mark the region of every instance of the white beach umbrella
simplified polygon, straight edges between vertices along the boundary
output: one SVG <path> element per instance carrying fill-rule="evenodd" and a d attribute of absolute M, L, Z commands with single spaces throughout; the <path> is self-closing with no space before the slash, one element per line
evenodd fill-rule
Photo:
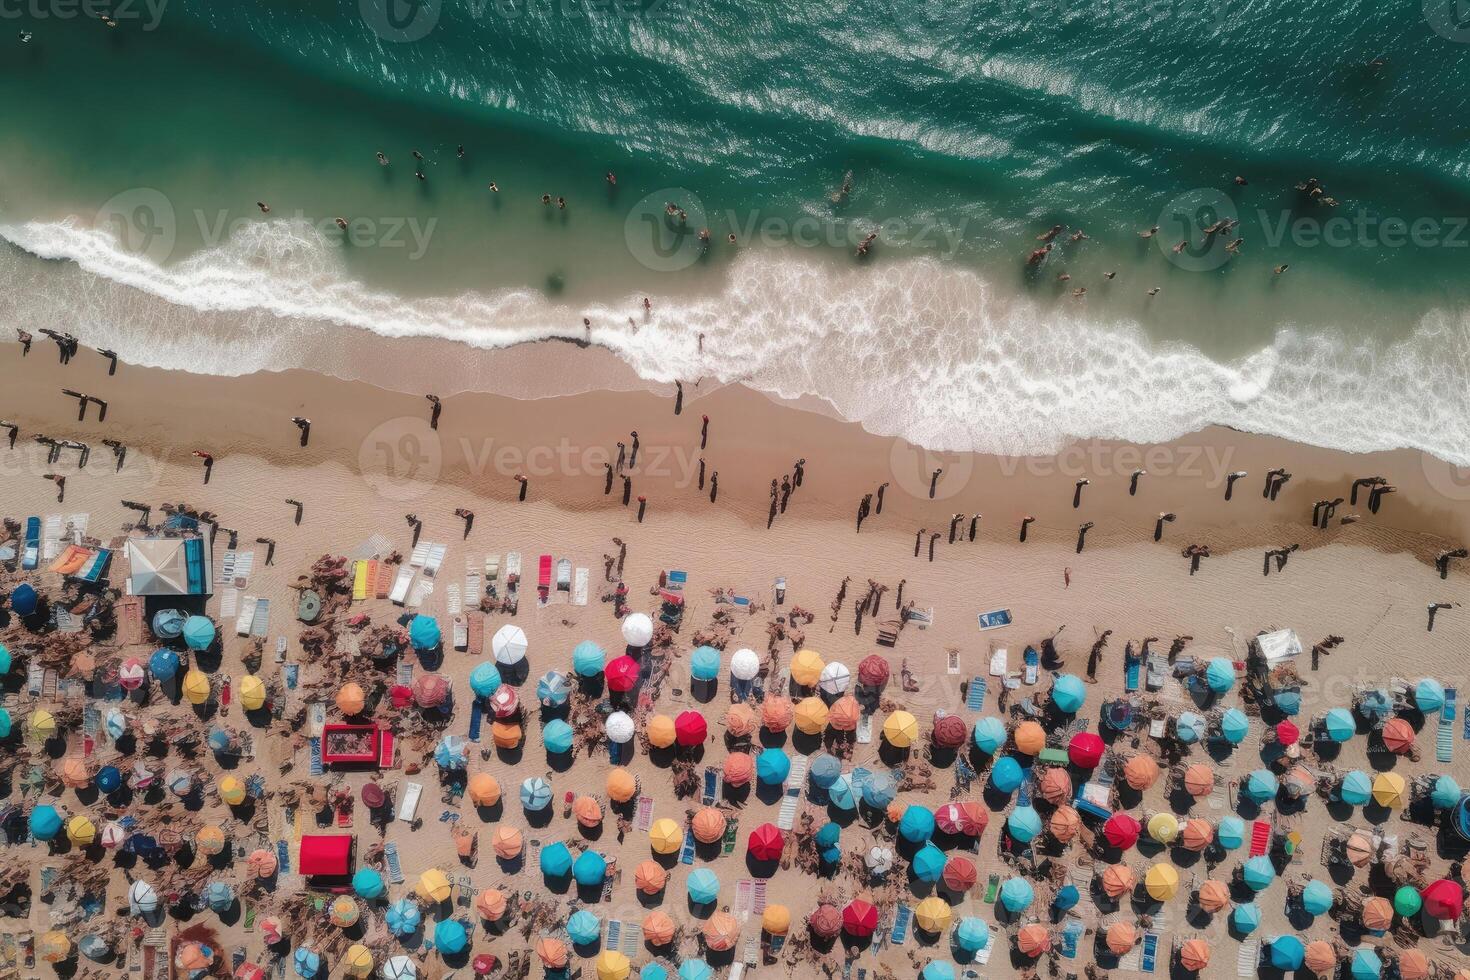
<path fill-rule="evenodd" d="M 416 967 L 411 959 L 406 956 L 400 955 L 389 958 L 381 967 L 380 974 L 383 980 L 413 980 L 417 975 Z"/>
<path fill-rule="evenodd" d="M 633 720 L 626 712 L 618 711 L 609 715 L 605 725 L 606 733 L 610 740 L 619 744 L 627 743 L 633 738 L 635 727 Z"/>
<path fill-rule="evenodd" d="M 891 848 L 874 846 L 868 851 L 865 861 L 869 870 L 878 875 L 886 874 L 892 868 L 894 861 L 894 853 Z"/>
<path fill-rule="evenodd" d="M 837 695 L 843 693 L 848 687 L 852 673 L 845 664 L 834 661 L 825 665 L 821 672 L 819 679 L 819 687 L 821 691 L 828 694 Z"/>
<path fill-rule="evenodd" d="M 621 627 L 624 640 L 628 645 L 639 647 L 645 646 L 651 642 L 653 633 L 653 625 L 650 617 L 642 613 L 632 613 L 625 618 Z"/>
<path fill-rule="evenodd" d="M 492 639 L 492 648 L 496 662 L 505 665 L 516 665 L 525 659 L 528 646 L 526 634 L 521 628 L 513 624 L 506 624 L 497 631 Z"/>
<path fill-rule="evenodd" d="M 100 842 L 104 848 L 112 849 L 121 846 L 126 840 L 128 835 L 126 830 L 118 821 L 108 821 L 102 828 L 100 835 Z"/>
<path fill-rule="evenodd" d="M 134 881 L 129 890 L 128 897 L 129 908 L 132 914 L 141 916 L 153 913 L 159 908 L 159 896 L 152 885 L 144 881 Z"/>
<path fill-rule="evenodd" d="M 760 662 L 759 657 L 753 650 L 746 648 L 740 648 L 732 655 L 730 663 L 731 674 L 735 679 L 743 681 L 753 680 L 759 674 Z"/>

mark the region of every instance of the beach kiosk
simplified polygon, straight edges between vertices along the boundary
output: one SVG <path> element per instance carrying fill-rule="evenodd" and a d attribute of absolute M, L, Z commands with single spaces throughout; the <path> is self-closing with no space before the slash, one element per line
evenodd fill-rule
<path fill-rule="evenodd" d="M 337 723 L 324 725 L 322 732 L 322 760 L 325 765 L 347 768 L 356 767 L 368 767 L 391 768 L 394 760 L 395 740 L 393 733 L 381 728 L 376 724 L 350 724 Z"/>
<path fill-rule="evenodd" d="M 304 834 L 301 839 L 298 870 L 306 879 L 307 887 L 333 889 L 349 886 L 352 873 L 354 838 L 351 834 Z"/>

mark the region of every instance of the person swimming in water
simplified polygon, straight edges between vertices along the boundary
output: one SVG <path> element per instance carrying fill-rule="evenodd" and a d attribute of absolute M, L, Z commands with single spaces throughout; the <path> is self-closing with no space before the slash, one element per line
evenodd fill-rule
<path fill-rule="evenodd" d="M 380 165 L 385 166 L 389 165 L 389 158 L 385 155 L 383 151 L 380 150 L 376 152 L 376 158 Z"/>

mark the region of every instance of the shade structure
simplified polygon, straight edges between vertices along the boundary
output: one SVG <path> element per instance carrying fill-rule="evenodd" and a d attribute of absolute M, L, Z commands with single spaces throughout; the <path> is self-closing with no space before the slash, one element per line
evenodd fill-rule
<path fill-rule="evenodd" d="M 1123 774 L 1125 780 L 1132 789 L 1142 791 L 1149 789 L 1157 780 L 1159 775 L 1159 768 L 1157 763 L 1151 756 L 1139 754 L 1129 758 L 1125 764 Z"/>
<path fill-rule="evenodd" d="M 256 711 L 263 707 L 267 698 L 267 689 L 262 679 L 252 673 L 242 676 L 238 689 L 238 695 L 242 709 L 246 711 Z"/>
<path fill-rule="evenodd" d="M 651 962 L 646 964 L 641 968 L 639 976 L 640 980 L 668 980 L 669 976 L 668 970 L 663 966 L 655 962 Z"/>
<path fill-rule="evenodd" d="M 968 727 L 962 719 L 954 715 L 946 715 L 936 719 L 931 732 L 931 740 L 936 748 L 953 749 L 963 746 L 968 736 Z"/>
<path fill-rule="evenodd" d="M 1046 742 L 1045 730 L 1036 721 L 1024 721 L 1016 728 L 1014 736 L 1016 749 L 1022 753 L 1033 756 L 1038 754 L 1045 748 Z"/>
<path fill-rule="evenodd" d="M 371 951 L 365 946 L 358 942 L 349 947 L 342 960 L 345 975 L 352 977 L 361 978 L 370 976 L 373 965 L 373 957 Z"/>
<path fill-rule="evenodd" d="M 468 937 L 465 928 L 461 923 L 453 919 L 447 919 L 437 923 L 434 930 L 434 945 L 442 953 L 452 955 L 462 952 L 467 947 Z"/>
<path fill-rule="evenodd" d="M 217 788 L 220 799 L 228 806 L 238 806 L 243 803 L 247 795 L 246 785 L 239 778 L 232 776 L 225 776 L 217 783 Z"/>
<path fill-rule="evenodd" d="M 1176 736 L 1183 744 L 1195 744 L 1205 737 L 1207 730 L 1207 722 L 1203 717 L 1193 711 L 1182 711 L 1176 718 L 1174 728 Z"/>
<path fill-rule="evenodd" d="M 847 904 L 842 911 L 842 930 L 856 938 L 864 938 L 871 935 L 876 930 L 878 919 L 878 910 L 870 903 L 861 899 L 855 899 Z"/>
<path fill-rule="evenodd" d="M 149 672 L 160 681 L 166 681 L 171 679 L 177 674 L 180 664 L 177 654 L 165 649 L 159 649 L 152 654 L 149 660 Z"/>
<path fill-rule="evenodd" d="M 1054 680 L 1051 695 L 1053 701 L 1059 710 L 1068 714 L 1076 713 L 1085 703 L 1086 695 L 1086 688 L 1081 679 L 1071 674 L 1058 674 Z"/>
<path fill-rule="evenodd" d="M 605 780 L 605 789 L 610 799 L 615 803 L 624 803 L 630 801 L 637 794 L 639 785 L 635 777 L 626 768 L 618 767 L 611 770 Z"/>
<path fill-rule="evenodd" d="M 1104 869 L 1102 877 L 1102 887 L 1104 894 L 1110 898 L 1117 899 L 1129 894 L 1133 891 L 1137 883 L 1136 873 L 1126 865 L 1118 864 L 1111 864 Z"/>
<path fill-rule="evenodd" d="M 935 828 L 935 820 L 933 812 L 926 807 L 915 804 L 905 808 L 899 822 L 899 834 L 910 843 L 918 843 L 928 841 L 933 835 Z"/>
<path fill-rule="evenodd" d="M 884 722 L 882 731 L 884 740 L 893 747 L 902 749 L 910 747 L 918 737 L 918 723 L 916 718 L 907 711 L 899 710 L 888 715 Z"/>
<path fill-rule="evenodd" d="M 590 641 L 582 641 L 574 647 L 572 655 L 574 673 L 583 678 L 591 678 L 602 674 L 606 658 L 605 653 L 601 647 Z"/>
<path fill-rule="evenodd" d="M 675 743 L 677 736 L 674 719 L 665 715 L 657 714 L 649 717 L 645 725 L 645 733 L 650 745 L 657 749 L 667 749 Z"/>
<path fill-rule="evenodd" d="M 1307 944 L 1304 951 L 1304 967 L 1320 975 L 1334 970 L 1336 966 L 1336 957 L 1332 945 L 1326 941 L 1318 940 Z"/>
<path fill-rule="evenodd" d="M 1388 749 L 1396 754 L 1406 754 L 1413 747 L 1415 736 L 1412 726 L 1403 718 L 1392 718 L 1384 726 L 1381 732 L 1382 740 Z"/>
<path fill-rule="evenodd" d="M 455 770 L 464 769 L 467 763 L 468 753 L 466 740 L 460 736 L 452 734 L 448 734 L 443 736 L 436 746 L 434 752 L 434 758 L 437 765 L 444 769 Z"/>
<path fill-rule="evenodd" d="M 407 899 L 401 899 L 391 904 L 386 914 L 386 922 L 390 931 L 397 935 L 402 936 L 412 934 L 418 927 L 421 921 L 421 913 L 417 905 Z"/>
<path fill-rule="evenodd" d="M 972 739 L 976 747 L 985 754 L 994 755 L 1007 740 L 1007 733 L 1004 723 L 1001 719 L 991 716 L 986 716 L 977 721 L 972 734 Z"/>
<path fill-rule="evenodd" d="M 754 679 L 759 675 L 760 665 L 759 656 L 752 650 L 748 648 L 742 648 L 737 650 L 731 655 L 730 666 L 730 672 L 733 678 L 740 681 L 749 681 Z"/>
<path fill-rule="evenodd" d="M 828 788 L 841 777 L 842 764 L 840 760 L 828 753 L 822 752 L 812 757 L 808 770 L 808 778 L 814 786 L 823 789 Z"/>
<path fill-rule="evenodd" d="M 498 668 L 491 661 L 482 661 L 470 672 L 469 683 L 474 694 L 480 697 L 488 697 L 496 693 L 502 685 L 502 677 Z"/>
<path fill-rule="evenodd" d="M 1221 881 L 1210 879 L 1203 882 L 1197 890 L 1197 900 L 1200 908 L 1207 912 L 1218 912 L 1224 909 L 1229 904 L 1229 894 L 1228 887 Z"/>
<path fill-rule="evenodd" d="M 91 776 L 87 761 L 79 756 L 69 756 L 60 760 L 55 766 L 55 770 L 64 786 L 75 789 L 87 786 L 91 783 Z"/>
<path fill-rule="evenodd" d="M 966 916 L 957 923 L 953 935 L 953 944 L 962 951 L 969 953 L 974 953 L 988 946 L 990 937 L 988 925 L 980 918 L 973 916 Z"/>
<path fill-rule="evenodd" d="M 789 757 L 782 750 L 775 748 L 767 748 L 761 752 L 756 761 L 756 772 L 758 781 L 766 785 L 780 785 L 786 780 L 790 772 L 791 764 Z"/>
<path fill-rule="evenodd" d="M 1446 698 L 1445 688 L 1440 682 L 1432 678 L 1423 678 L 1417 682 L 1414 691 L 1415 705 L 1422 713 L 1427 714 L 1438 712 L 1443 708 Z"/>
<path fill-rule="evenodd" d="M 227 841 L 224 832 L 218 824 L 209 824 L 200 828 L 195 837 L 195 847 L 200 853 L 210 856 L 219 854 L 224 850 Z"/>
<path fill-rule="evenodd" d="M 997 758 L 991 770 L 990 783 L 995 790 L 1006 795 L 1014 793 L 1024 780 L 1024 772 L 1019 762 L 1011 756 L 1004 756 Z"/>
<path fill-rule="evenodd" d="M 554 707 L 565 703 L 571 695 L 571 682 L 563 673 L 556 671 L 550 671 L 540 677 L 537 683 L 537 697 L 542 704 L 549 707 Z"/>
<path fill-rule="evenodd" d="M 1168 863 L 1156 863 L 1150 867 L 1145 876 L 1145 888 L 1151 898 L 1157 901 L 1169 901 L 1178 893 L 1180 880 L 1178 870 Z"/>
<path fill-rule="evenodd" d="M 702 714 L 694 711 L 684 711 L 679 714 L 675 720 L 676 742 L 682 746 L 689 747 L 702 744 L 705 740 L 707 735 L 707 724 Z"/>
<path fill-rule="evenodd" d="M 128 892 L 128 903 L 130 912 L 136 916 L 145 916 L 157 911 L 160 906 L 160 899 L 157 892 L 152 885 L 144 881 L 139 880 L 132 883 Z"/>
<path fill-rule="evenodd" d="M 496 828 L 492 838 L 492 847 L 498 857 L 504 860 L 511 860 L 517 857 L 522 853 L 524 846 L 523 833 L 515 827 L 501 826 Z"/>
<path fill-rule="evenodd" d="M 1226 693 L 1233 687 L 1236 679 L 1234 664 L 1230 659 L 1222 657 L 1214 657 L 1207 663 L 1205 675 L 1206 683 L 1210 691 L 1218 695 Z"/>
<path fill-rule="evenodd" d="M 601 803 L 596 799 L 590 796 L 581 796 L 576 799 L 573 810 L 574 815 L 579 825 L 586 828 L 591 828 L 600 825 L 604 815 Z"/>
<path fill-rule="evenodd" d="M 296 948 L 293 954 L 293 967 L 297 975 L 308 980 L 317 976 L 320 972 L 322 963 L 319 953 L 305 946 Z"/>
<path fill-rule="evenodd" d="M 828 696 L 835 696 L 840 695 L 846 691 L 849 685 L 851 677 L 851 672 L 845 664 L 835 661 L 825 665 L 819 676 L 818 689 Z"/>
<path fill-rule="evenodd" d="M 915 919 L 920 929 L 932 935 L 936 935 L 943 931 L 951 922 L 953 916 L 949 904 L 940 898 L 931 896 L 921 901 L 915 909 Z"/>
<path fill-rule="evenodd" d="M 528 641 L 525 633 L 520 627 L 513 624 L 505 624 L 499 628 L 492 638 L 491 643 L 492 652 L 496 662 L 502 665 L 511 666 L 518 664 L 524 660 L 528 649 Z"/>
<path fill-rule="evenodd" d="M 644 860 L 637 865 L 634 872 L 635 887 L 645 895 L 657 895 L 666 887 L 668 874 L 663 867 L 653 860 Z"/>
<path fill-rule="evenodd" d="M 764 823 L 751 832 L 748 841 L 748 850 L 751 856 L 760 861 L 774 861 L 780 858 L 785 844 L 784 834 L 773 824 Z"/>
<path fill-rule="evenodd" d="M 466 789 L 469 794 L 469 801 L 477 807 L 492 807 L 500 801 L 500 785 L 490 773 L 476 773 L 469 777 L 469 784 Z"/>
<path fill-rule="evenodd" d="M 1407 786 L 1403 776 L 1395 772 L 1380 772 L 1374 779 L 1372 793 L 1374 801 L 1381 806 L 1393 809 L 1401 809 L 1407 804 Z"/>
<path fill-rule="evenodd" d="M 753 734 L 757 726 L 757 719 L 753 709 L 748 705 L 742 702 L 731 705 L 725 712 L 724 723 L 728 735 L 735 738 L 744 738 Z"/>
<path fill-rule="evenodd" d="M 1137 939 L 1137 930 L 1133 924 L 1125 921 L 1114 922 L 1106 929 L 1105 940 L 1108 949 L 1114 956 L 1122 956 L 1133 948 Z"/>
<path fill-rule="evenodd" d="M 1007 912 L 1014 914 L 1019 913 L 1030 907 L 1034 899 L 1034 889 L 1027 880 L 1017 877 L 1010 877 L 1002 884 L 999 894 L 1001 904 Z"/>
<path fill-rule="evenodd" d="M 797 652 L 792 661 L 790 668 L 790 674 L 793 681 L 803 687 L 813 687 L 817 685 L 822 671 L 826 665 L 822 657 L 815 651 L 808 649 L 804 649 Z"/>
<path fill-rule="evenodd" d="M 624 642 L 630 646 L 639 647 L 647 646 L 652 640 L 654 630 L 651 618 L 644 613 L 634 612 L 625 617 L 622 624 L 621 631 Z"/>
<path fill-rule="evenodd" d="M 1041 798 L 1054 805 L 1059 805 L 1071 799 L 1073 795 L 1073 788 L 1072 781 L 1066 770 L 1060 767 L 1053 767 L 1048 769 L 1042 774 L 1038 784 L 1037 791 Z"/>
<path fill-rule="evenodd" d="M 1425 980 L 1429 975 L 1429 963 L 1426 956 L 1421 950 L 1410 948 L 1400 952 L 1397 964 L 1400 980 Z"/>
<path fill-rule="evenodd" d="M 431 868 L 421 873 L 415 887 L 415 892 L 421 900 L 433 904 L 439 904 L 447 901 L 451 893 L 451 885 L 445 873 L 435 868 Z"/>
<path fill-rule="evenodd" d="M 853 791 L 850 779 L 844 775 L 834 782 L 827 790 L 829 806 L 844 811 L 851 811 L 857 809 L 859 798 Z"/>
<path fill-rule="evenodd" d="M 604 724 L 605 732 L 610 741 L 616 744 L 625 744 L 631 741 L 635 733 L 635 725 L 633 719 L 626 712 L 616 711 L 609 715 Z"/>
<path fill-rule="evenodd" d="M 927 844 L 915 853 L 911 863 L 911 871 L 916 879 L 932 884 L 941 880 L 946 861 L 944 853 L 938 848 L 931 844 Z"/>
<path fill-rule="evenodd" d="M 1308 882 L 1303 888 L 1301 895 L 1301 903 L 1304 910 L 1309 914 L 1315 916 L 1326 914 L 1331 909 L 1333 902 L 1333 894 L 1331 888 L 1322 881 L 1314 879 Z"/>
<path fill-rule="evenodd" d="M 573 877 L 578 885 L 584 887 L 600 886 L 606 878 L 607 866 L 606 860 L 597 852 L 588 850 L 579 855 L 573 865 Z"/>
<path fill-rule="evenodd" d="M 672 854 L 677 852 L 682 845 L 683 835 L 678 826 L 672 819 L 662 818 L 655 821 L 650 828 L 649 835 L 651 847 L 654 852 L 660 854 Z"/>
<path fill-rule="evenodd" d="M 1040 834 L 1042 829 L 1041 818 L 1034 808 L 1027 806 L 1018 806 L 1007 817 L 1006 828 L 1011 837 L 1021 843 L 1028 843 Z"/>
<path fill-rule="evenodd" d="M 1118 812 L 1109 817 L 1104 824 L 1103 833 L 1109 845 L 1118 849 L 1126 849 L 1133 846 L 1137 841 L 1142 829 L 1138 820 L 1129 814 Z"/>
<path fill-rule="evenodd" d="M 1258 892 L 1263 890 L 1275 880 L 1276 875 L 1274 867 L 1267 857 L 1258 855 L 1247 860 L 1242 869 L 1242 876 L 1245 883 L 1251 890 Z"/>
<path fill-rule="evenodd" d="M 755 760 L 749 753 L 738 752 L 728 755 L 723 765 L 723 776 L 725 784 L 731 787 L 741 787 L 749 784 L 754 775 L 755 767 Z"/>
<path fill-rule="evenodd" d="M 772 936 L 783 936 L 789 932 L 791 921 L 791 914 L 788 906 L 777 904 L 769 904 L 762 914 L 761 925 L 763 931 Z"/>
<path fill-rule="evenodd" d="M 450 685 L 448 679 L 438 674 L 429 673 L 421 675 L 414 680 L 412 688 L 414 701 L 421 709 L 436 709 L 445 705 L 448 701 L 450 693 Z"/>
<path fill-rule="evenodd" d="M 1464 889 L 1459 883 L 1448 879 L 1439 879 L 1426 887 L 1421 893 L 1424 911 L 1432 918 L 1440 920 L 1458 920 L 1462 916 L 1465 898 Z"/>
<path fill-rule="evenodd" d="M 1025 955 L 1036 958 L 1050 948 L 1051 941 L 1049 932 L 1042 925 L 1032 923 L 1022 927 L 1017 934 L 1017 948 Z"/>
<path fill-rule="evenodd" d="M 890 667 L 886 659 L 879 655 L 873 654 L 865 657 L 859 664 L 858 671 L 858 682 L 864 686 L 874 688 L 881 688 L 887 683 L 891 672 Z"/>
<path fill-rule="evenodd" d="M 1250 729 L 1250 723 L 1248 718 L 1243 712 L 1236 708 L 1230 708 L 1222 715 L 1219 726 L 1221 737 L 1231 744 L 1239 744 L 1244 740 Z"/>
<path fill-rule="evenodd" d="M 1418 890 L 1411 885 L 1404 885 L 1395 892 L 1392 903 L 1395 914 L 1407 918 L 1411 917 L 1419 913 L 1423 906 L 1423 900 Z"/>
<path fill-rule="evenodd" d="M 412 647 L 416 650 L 424 651 L 436 649 L 442 643 L 442 634 L 436 619 L 430 616 L 422 615 L 415 615 L 409 624 L 409 640 Z"/>
<path fill-rule="evenodd" d="M 1064 805 L 1057 808 L 1048 820 L 1047 828 L 1050 834 L 1059 842 L 1066 843 L 1073 839 L 1081 827 L 1080 815 L 1076 809 L 1070 806 Z"/>
<path fill-rule="evenodd" d="M 762 703 L 761 718 L 761 724 L 767 731 L 776 732 L 782 732 L 791 726 L 794 716 L 794 706 L 790 699 L 781 695 L 768 694 Z"/>
<path fill-rule="evenodd" d="M 1259 907 L 1254 902 L 1237 905 L 1231 915 L 1231 925 L 1242 934 L 1250 934 L 1260 925 L 1261 915 Z"/>
<path fill-rule="evenodd" d="M 575 732 L 569 723 L 562 719 L 552 719 L 545 724 L 542 730 L 542 741 L 548 753 L 555 755 L 563 755 L 571 751 L 575 742 Z"/>
<path fill-rule="evenodd" d="M 1185 941 L 1181 946 L 1179 953 L 1180 964 L 1185 970 L 1198 973 L 1208 966 L 1210 959 L 1210 947 L 1203 939 L 1193 938 Z"/>
<path fill-rule="evenodd" d="M 1209 766 L 1197 763 L 1188 766 L 1185 772 L 1183 782 L 1186 792 L 1197 799 L 1207 796 L 1214 790 L 1214 772 Z"/>
<path fill-rule="evenodd" d="M 247 866 L 250 872 L 257 878 L 264 880 L 273 877 L 278 870 L 278 859 L 273 850 L 261 848 L 251 852 L 247 860 Z"/>
<path fill-rule="evenodd" d="M 713 951 L 725 951 L 733 948 L 739 939 L 740 927 L 736 919 L 728 913 L 719 911 L 712 914 L 705 924 L 702 933 L 706 947 Z"/>
<path fill-rule="evenodd" d="M 1340 707 L 1336 707 L 1329 710 L 1325 715 L 1323 721 L 1323 727 L 1329 739 L 1337 743 L 1343 743 L 1351 739 L 1356 732 L 1356 723 L 1350 711 Z"/>
<path fill-rule="evenodd" d="M 1092 732 L 1078 732 L 1070 739 L 1068 747 L 1068 758 L 1071 763 L 1081 769 L 1094 769 L 1102 759 L 1106 747 L 1100 736 Z"/>
<path fill-rule="evenodd" d="M 486 921 L 495 922 L 504 917 L 508 907 L 508 900 L 505 892 L 494 888 L 487 888 L 481 890 L 476 896 L 474 905 L 477 915 Z"/>
<path fill-rule="evenodd" d="M 606 665 L 605 676 L 608 689 L 615 692 L 623 692 L 630 691 L 638 682 L 640 671 L 639 663 L 631 657 L 624 655 L 615 658 Z"/>
<path fill-rule="evenodd" d="M 843 915 L 833 904 L 820 904 L 813 911 L 808 919 L 809 928 L 816 936 L 830 938 L 836 936 L 842 928 L 843 922 Z"/>
<path fill-rule="evenodd" d="M 359 904 L 349 895 L 339 895 L 332 901 L 329 911 L 329 920 L 331 924 L 339 928 L 349 928 L 358 922 L 361 914 Z"/>
<path fill-rule="evenodd" d="M 1305 945 L 1295 935 L 1281 935 L 1269 939 L 1269 960 L 1273 968 L 1283 971 L 1295 971 L 1303 965 L 1305 952 Z"/>
<path fill-rule="evenodd" d="M 715 902 L 718 897 L 720 886 L 718 878 L 713 871 L 707 868 L 698 868 L 687 878 L 686 887 L 690 900 L 697 905 L 706 905 Z"/>
<path fill-rule="evenodd" d="M 1282 746 L 1296 745 L 1300 738 L 1301 732 L 1297 725 L 1289 720 L 1281 720 L 1274 728 L 1275 739 Z"/>
<path fill-rule="evenodd" d="M 568 961 L 568 951 L 565 943 L 552 937 L 542 937 L 535 942 L 534 950 L 544 967 L 555 970 L 564 968 Z"/>
<path fill-rule="evenodd" d="M 1441 809 L 1447 809 L 1456 805 L 1463 794 L 1461 788 L 1454 778 L 1448 775 L 1441 775 L 1435 779 L 1431 793 L 1431 801 L 1434 806 Z"/>
<path fill-rule="evenodd" d="M 37 950 L 40 957 L 44 962 L 57 963 L 65 961 L 70 957 L 72 950 L 72 944 L 65 934 L 53 930 L 43 934 L 39 941 Z"/>
<path fill-rule="evenodd" d="M 935 812 L 936 826 L 946 834 L 958 834 L 968 836 L 979 836 L 988 824 L 988 814 L 980 804 L 970 801 L 944 804 Z"/>
<path fill-rule="evenodd" d="M 597 956 L 595 963 L 595 969 L 597 980 L 627 980 L 631 971 L 631 965 L 627 957 L 617 950 L 605 950 Z"/>
<path fill-rule="evenodd" d="M 713 807 L 705 807 L 695 813 L 691 822 L 691 826 L 695 839 L 701 843 L 709 844 L 721 840 L 727 825 L 727 820 L 723 812 Z"/>
<path fill-rule="evenodd" d="M 1386 690 L 1376 689 L 1364 693 L 1358 697 L 1355 706 L 1360 715 L 1371 724 L 1378 724 L 1387 719 L 1392 713 L 1392 701 Z"/>
<path fill-rule="evenodd" d="M 125 690 L 132 691 L 138 689 L 145 682 L 147 674 L 142 661 L 135 657 L 130 657 L 120 666 L 118 674 L 119 683 Z"/>
<path fill-rule="evenodd" d="M 544 877 L 551 879 L 561 879 L 567 877 L 571 872 L 573 864 L 573 858 L 569 849 L 565 843 L 559 841 L 549 844 L 541 849 L 538 859 L 539 870 Z"/>
<path fill-rule="evenodd" d="M 951 893 L 962 894 L 974 887 L 978 879 L 978 872 L 974 864 L 970 859 L 960 856 L 950 857 L 945 863 L 941 875 L 941 880 L 945 888 Z"/>
<path fill-rule="evenodd" d="M 1374 896 L 1364 902 L 1360 918 L 1364 928 L 1374 931 L 1385 931 L 1392 925 L 1393 917 L 1393 909 L 1391 903 L 1386 899 L 1380 896 Z"/>
<path fill-rule="evenodd" d="M 1152 816 L 1147 825 L 1147 831 L 1151 839 L 1162 844 L 1172 843 L 1179 836 L 1180 826 L 1178 820 L 1171 812 L 1161 812 Z"/>
<path fill-rule="evenodd" d="M 865 865 L 874 876 L 884 876 L 892 869 L 895 858 L 893 849 L 888 847 L 876 846 L 869 848 L 865 856 Z M 931 862 L 929 867 L 933 867 Z"/>
<path fill-rule="evenodd" d="M 920 973 L 920 980 L 955 980 L 956 976 L 955 969 L 950 963 L 939 960 L 933 960 L 924 966 Z"/>
<path fill-rule="evenodd" d="M 1356 867 L 1362 867 L 1368 864 L 1376 852 L 1375 846 L 1367 837 L 1361 834 L 1355 833 L 1349 837 L 1344 849 L 1351 863 Z"/>
<path fill-rule="evenodd" d="M 794 720 L 797 730 L 803 734 L 810 735 L 818 735 L 826 728 L 830 709 L 820 697 L 812 696 L 801 700 L 795 705 Z"/>
<path fill-rule="evenodd" d="M 180 688 L 185 700 L 194 705 L 201 705 L 209 700 L 210 692 L 210 683 L 208 675 L 196 669 L 190 669 L 185 675 Z"/>
<path fill-rule="evenodd" d="M 1353 953 L 1350 965 L 1350 975 L 1353 980 L 1378 980 L 1382 972 L 1382 962 L 1376 951 L 1368 948 L 1360 948 Z"/>
<path fill-rule="evenodd" d="M 1366 804 L 1372 796 L 1373 784 L 1371 777 L 1359 770 L 1351 770 L 1342 777 L 1338 787 L 1338 796 L 1346 803 L 1356 806 Z"/>
<path fill-rule="evenodd" d="M 1243 789 L 1244 795 L 1254 803 L 1260 804 L 1275 798 L 1279 789 L 1279 782 L 1274 773 L 1266 769 L 1258 769 L 1250 773 L 1245 782 Z"/>
<path fill-rule="evenodd" d="M 704 959 L 693 958 L 682 962 L 678 971 L 679 980 L 711 980 L 714 971 Z"/>
<path fill-rule="evenodd" d="M 380 976 L 385 980 L 414 980 L 417 975 L 417 967 L 409 957 L 401 955 L 388 958 L 380 970 Z"/>
<path fill-rule="evenodd" d="M 576 946 L 585 946 L 597 941 L 601 935 L 601 921 L 598 916 L 586 909 L 582 909 L 572 915 L 568 920 L 566 928 L 569 936 Z"/>
<path fill-rule="evenodd" d="M 661 911 L 656 910 L 649 913 L 644 919 L 641 927 L 645 940 L 655 946 L 663 946 L 671 942 L 675 931 L 675 926 L 669 916 Z"/>
<path fill-rule="evenodd" d="M 1200 852 L 1210 845 L 1214 838 L 1214 829 L 1206 820 L 1195 818 L 1187 821 L 1184 825 L 1180 836 L 1183 846 L 1190 851 Z"/>

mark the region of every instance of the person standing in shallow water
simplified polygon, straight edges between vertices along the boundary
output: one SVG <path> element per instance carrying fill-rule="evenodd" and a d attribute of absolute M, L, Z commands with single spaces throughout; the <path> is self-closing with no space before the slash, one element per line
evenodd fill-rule
<path fill-rule="evenodd" d="M 942 468 L 937 468 L 932 471 L 931 477 L 931 481 L 928 495 L 930 499 L 934 499 L 937 487 L 937 482 L 943 471 Z"/>
<path fill-rule="evenodd" d="M 884 482 L 877 488 L 876 497 L 876 504 L 874 513 L 878 515 L 882 514 L 884 496 L 888 483 Z"/>
<path fill-rule="evenodd" d="M 710 420 L 708 414 L 702 415 L 700 446 L 701 452 L 707 448 L 707 439 Z"/>
<path fill-rule="evenodd" d="M 709 500 L 711 504 L 716 503 L 718 486 L 718 470 L 711 472 L 710 485 L 710 491 Z"/>
<path fill-rule="evenodd" d="M 610 495 L 614 474 L 612 464 L 608 462 L 604 464 L 606 469 L 605 474 L 605 480 L 604 495 Z"/>

